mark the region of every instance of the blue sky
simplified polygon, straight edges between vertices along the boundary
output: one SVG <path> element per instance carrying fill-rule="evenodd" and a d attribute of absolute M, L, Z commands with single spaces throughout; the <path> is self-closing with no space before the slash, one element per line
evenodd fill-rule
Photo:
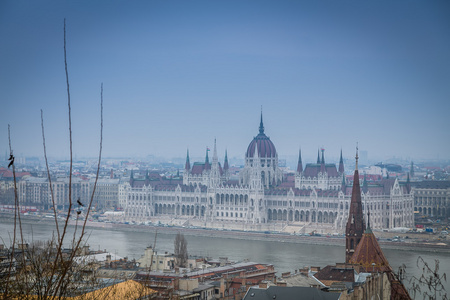
<path fill-rule="evenodd" d="M 116 1 L 0 1 L 0 100 L 2 108 L 0 122 L 0 151 L 8 149 L 7 126 L 11 125 L 13 147 L 16 154 L 41 156 L 43 152 L 40 128 L 40 108 L 44 111 L 47 146 L 50 156 L 68 156 L 67 104 L 63 50 L 63 21 L 67 22 L 67 49 L 73 120 L 74 153 L 79 157 L 98 155 L 100 84 L 104 83 L 104 156 L 148 156 L 183 157 L 188 147 L 192 156 L 203 156 L 206 146 L 212 147 L 215 137 L 221 158 L 227 148 L 230 157 L 243 157 L 249 142 L 258 132 L 260 110 L 263 106 L 265 129 L 277 148 L 279 156 L 296 155 L 300 146 L 305 157 L 315 157 L 318 147 L 324 147 L 328 157 L 338 157 L 341 147 L 346 157 L 353 158 L 356 141 L 373 159 L 384 159 L 393 156 L 414 159 L 450 159 L 450 1 Z"/>

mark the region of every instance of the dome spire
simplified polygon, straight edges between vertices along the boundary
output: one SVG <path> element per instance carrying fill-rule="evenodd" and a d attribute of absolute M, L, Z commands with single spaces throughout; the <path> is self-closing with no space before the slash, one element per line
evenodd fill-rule
<path fill-rule="evenodd" d="M 262 109 L 262 105 L 261 108 L 261 116 L 260 121 L 259 132 L 260 134 L 264 134 L 263 118 Z"/>

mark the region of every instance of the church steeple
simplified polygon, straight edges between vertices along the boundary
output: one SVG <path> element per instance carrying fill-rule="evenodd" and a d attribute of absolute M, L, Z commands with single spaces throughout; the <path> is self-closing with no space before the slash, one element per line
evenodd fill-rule
<path fill-rule="evenodd" d="M 320 151 L 318 148 L 317 162 L 317 164 L 320 164 Z"/>
<path fill-rule="evenodd" d="M 297 173 L 299 173 L 299 174 L 303 172 L 302 162 L 301 155 L 301 148 L 299 151 L 298 165 L 297 168 Z"/>
<path fill-rule="evenodd" d="M 358 163 L 358 148 L 357 146 L 355 159 L 356 161 L 354 175 L 350 207 L 346 228 L 346 263 L 349 262 L 356 248 L 362 237 L 365 230 L 365 226 L 363 212 L 362 207 L 361 192 L 359 180 Z"/>
<path fill-rule="evenodd" d="M 344 166 L 343 162 L 342 149 L 341 150 L 340 154 L 339 169 L 339 173 L 343 174 L 344 172 Z"/>

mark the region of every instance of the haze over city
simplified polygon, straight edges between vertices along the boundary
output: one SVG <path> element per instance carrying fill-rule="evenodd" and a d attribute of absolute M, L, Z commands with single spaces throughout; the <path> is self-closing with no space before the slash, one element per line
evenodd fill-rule
<path fill-rule="evenodd" d="M 16 155 L 43 156 L 39 109 L 44 111 L 47 147 L 50 156 L 68 157 L 67 100 L 63 53 L 64 17 L 67 24 L 67 59 L 70 83 L 75 156 L 97 156 L 100 118 L 100 83 L 104 83 L 104 157 L 157 155 L 168 158 L 184 156 L 187 148 L 193 157 L 203 157 L 207 146 L 212 147 L 216 137 L 219 154 L 222 158 L 226 148 L 230 157 L 243 157 L 249 143 L 258 132 L 261 105 L 263 111 L 265 131 L 276 146 L 279 157 L 297 154 L 300 147 L 305 158 L 314 157 L 319 147 L 324 147 L 328 156 L 337 158 L 341 149 L 347 158 L 353 157 L 356 143 L 373 158 L 401 157 L 408 159 L 450 159 L 450 100 L 450 3 L 446 1 L 381 1 L 371 2 L 327 1 L 94 1 L 1 1 L 0 6 L 0 100 L 1 104 L 0 133 L 1 155 L 8 150 L 8 124 L 11 125 L 12 145 Z"/>

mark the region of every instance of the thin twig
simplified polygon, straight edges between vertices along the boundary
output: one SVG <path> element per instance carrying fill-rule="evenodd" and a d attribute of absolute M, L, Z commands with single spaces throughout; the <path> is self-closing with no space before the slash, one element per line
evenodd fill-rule
<path fill-rule="evenodd" d="M 43 143 L 44 157 L 46 165 L 48 181 L 49 181 L 50 197 L 52 202 L 52 206 L 54 214 L 55 223 L 58 236 L 58 242 L 61 242 L 60 237 L 60 235 L 58 223 L 56 211 L 56 207 L 55 202 L 53 188 L 51 180 L 51 176 L 49 167 L 48 163 L 48 159 L 46 149 L 45 133 L 44 128 L 44 124 L 43 111 L 41 108 L 41 123 L 42 135 Z"/>

